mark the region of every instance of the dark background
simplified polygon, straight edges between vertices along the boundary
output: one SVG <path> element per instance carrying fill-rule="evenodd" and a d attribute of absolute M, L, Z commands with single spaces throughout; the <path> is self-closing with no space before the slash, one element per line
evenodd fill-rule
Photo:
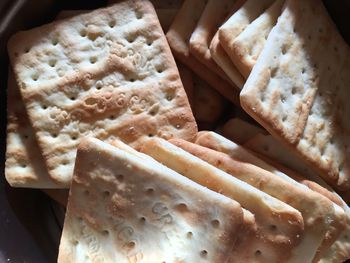
<path fill-rule="evenodd" d="M 5 149 L 6 145 L 6 96 L 8 61 L 6 46 L 8 38 L 14 33 L 19 30 L 27 29 L 52 21 L 59 11 L 63 9 L 92 9 L 106 5 L 106 1 L 56 0 L 0 0 L 0 83 L 1 87 L 0 92 L 0 170 L 0 262 L 33 262 L 37 263 L 44 262 L 56 262 L 59 236 L 61 228 L 59 220 L 56 212 L 57 208 L 55 204 L 41 192 L 37 190 L 25 189 L 13 189 L 9 187 L 4 178 Z M 350 0 L 323 0 L 324 3 L 345 40 L 350 44 Z"/>

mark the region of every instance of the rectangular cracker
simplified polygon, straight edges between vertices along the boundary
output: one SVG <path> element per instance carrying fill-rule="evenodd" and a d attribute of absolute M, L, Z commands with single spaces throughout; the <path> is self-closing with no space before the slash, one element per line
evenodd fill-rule
<path fill-rule="evenodd" d="M 262 134 L 266 132 L 262 128 L 243 120 L 239 118 L 232 118 L 225 123 L 221 131 L 221 134 L 225 137 L 239 144 L 243 144 L 253 137 L 257 134 Z"/>
<path fill-rule="evenodd" d="M 277 24 L 271 32 L 257 63 L 247 81 L 241 94 L 242 107 L 273 135 L 293 150 L 327 181 L 331 185 L 340 190 L 350 189 L 350 160 L 349 150 L 350 144 L 349 121 L 347 117 L 350 113 L 348 84 L 350 79 L 350 53 L 349 48 L 337 31 L 320 0 L 295 1 L 289 0 L 285 3 L 285 8 Z M 317 29 L 312 25 L 317 25 Z"/>
<path fill-rule="evenodd" d="M 320 185 L 314 182 L 301 177 L 293 171 L 282 166 L 268 159 L 264 158 L 265 161 L 262 160 L 263 155 L 256 156 L 249 152 L 241 146 L 237 145 L 218 134 L 211 132 L 207 132 L 203 131 L 203 132 L 198 133 L 196 143 L 214 150 L 228 154 L 231 158 L 258 166 L 277 175 L 287 181 L 294 184 L 296 181 L 308 187 L 312 190 L 326 197 L 335 204 L 334 208 L 337 213 L 336 215 L 341 221 L 342 219 L 341 210 L 339 213 L 339 208 L 345 209 L 346 217 L 349 218 L 350 211 L 346 203 L 337 195 L 334 192 L 331 188 L 321 181 Z M 324 240 L 323 244 L 323 250 L 322 248 L 318 250 L 317 258 L 321 258 L 321 262 L 328 262 L 325 260 L 335 260 L 329 262 L 341 262 L 340 258 L 347 258 L 349 254 L 349 244 L 348 233 L 350 225 L 346 218 L 345 227 L 334 241 L 335 236 L 334 234 L 332 239 Z M 334 242 L 332 245 L 329 249 L 325 250 L 324 247 L 327 247 L 333 240 Z M 333 228 L 332 232 L 339 232 Z"/>
<path fill-rule="evenodd" d="M 152 6 L 148 1 L 126 1 L 116 5 L 19 33 L 12 37 L 8 45 L 11 62 L 32 124 L 51 177 L 68 187 L 71 179 L 76 149 L 81 136 L 93 136 L 108 141 L 119 138 L 135 147 L 139 146 L 150 137 L 157 136 L 168 138 L 179 136 L 189 140 L 193 139 L 197 131 L 196 125 L 173 58 Z"/>
<path fill-rule="evenodd" d="M 273 0 L 247 0 L 237 11 L 233 13 L 231 17 L 219 28 L 218 35 L 220 43 L 223 48 L 226 52 L 226 53 L 230 58 L 230 48 L 231 44 L 238 35 L 266 9 L 275 1 Z"/>
<path fill-rule="evenodd" d="M 288 168 L 282 164 L 282 165 L 275 161 L 272 155 L 268 155 L 273 151 L 264 152 L 264 154 L 259 154 L 260 152 L 256 151 L 250 152 L 253 148 L 245 147 L 251 144 L 248 142 L 242 146 L 238 145 L 224 137 L 218 134 L 213 132 L 202 131 L 198 133 L 195 143 L 208 148 L 227 154 L 238 161 L 251 163 L 263 169 L 273 173 L 293 183 L 294 180 L 325 196 L 340 207 L 344 208 L 345 203 L 334 190 L 321 179 L 313 175 L 306 172 Z M 294 158 L 293 156 L 289 156 L 290 160 Z M 274 148 L 270 144 L 269 149 Z M 260 135 L 254 136 L 259 137 Z M 266 158 L 267 156 L 271 158 Z"/>
<path fill-rule="evenodd" d="M 210 53 L 209 46 L 211 41 L 219 26 L 221 25 L 233 6 L 237 0 L 224 0 L 220 1 L 212 0 L 208 0 L 208 1 L 204 9 L 196 26 L 191 35 L 189 42 L 189 49 L 191 54 L 197 59 L 211 70 L 224 79 L 229 79 L 224 72 L 213 60 Z M 237 84 L 234 82 L 235 86 Z"/>
<path fill-rule="evenodd" d="M 300 212 L 294 209 L 288 205 L 233 177 L 196 157 L 176 146 L 162 139 L 153 138 L 145 143 L 141 151 L 149 155 L 166 166 L 212 190 L 219 192 L 237 201 L 246 209 L 253 213 L 259 228 L 261 238 L 260 243 L 261 247 L 254 251 L 249 250 L 249 263 L 252 259 L 261 257 L 263 262 L 268 262 L 268 260 L 273 260 L 270 262 L 283 262 L 291 256 L 291 252 L 299 243 L 303 234 L 303 220 Z M 272 231 L 271 225 L 274 226 Z M 254 245 L 254 249 L 258 248 Z"/>
<path fill-rule="evenodd" d="M 345 212 L 339 207 L 335 208 L 329 199 L 311 190 L 295 181 L 292 183 L 272 173 L 252 164 L 236 160 L 227 154 L 212 150 L 205 147 L 178 139 L 172 139 L 170 142 L 199 158 L 222 170 L 227 173 L 288 204 L 301 212 L 305 224 L 304 234 L 298 247 L 295 248 L 289 261 L 294 262 L 311 262 L 315 257 L 319 248 L 323 251 L 328 249 L 332 245 L 328 243 L 323 245 L 322 244 L 326 236 L 333 234 L 333 242 L 345 227 Z M 331 232 L 329 228 L 333 228 Z"/>
<path fill-rule="evenodd" d="M 240 233 L 243 216 L 241 206 L 236 202 L 197 184 L 158 163 L 150 158 L 140 158 L 139 156 L 112 146 L 96 139 L 84 139 L 79 146 L 59 252 L 58 262 L 216 262 L 225 262 L 229 256 L 237 237 Z"/>
<path fill-rule="evenodd" d="M 13 71 L 9 69 L 8 77 L 7 100 L 7 139 L 5 173 L 6 181 L 13 187 L 24 187 L 46 189 L 51 188 L 57 188 L 66 187 L 57 181 L 48 174 L 46 166 L 35 137 L 35 133 L 31 125 L 18 87 L 14 78 Z M 63 19 L 88 11 L 80 10 L 63 10 L 57 15 L 56 19 Z M 61 201 L 65 198 L 52 198 Z M 52 189 L 53 192 L 60 190 Z"/>
<path fill-rule="evenodd" d="M 271 159 L 293 169 L 310 179 L 304 179 L 302 178 L 300 182 L 308 186 L 309 188 L 322 194 L 345 210 L 346 214 L 346 227 L 340 234 L 337 239 L 328 250 L 322 252 L 320 262 L 324 263 L 329 262 L 342 262 L 350 258 L 350 220 L 350 211 L 346 203 L 315 173 L 303 164 L 296 156 L 277 141 L 271 135 L 257 135 L 250 140 L 245 144 L 248 148 L 262 155 L 264 155 L 270 158 L 268 161 L 271 165 Z M 284 172 L 279 165 L 273 162 L 273 166 Z M 290 170 L 286 173 L 290 175 Z"/>
<path fill-rule="evenodd" d="M 241 32 L 233 41 L 229 42 L 229 45 L 226 45 L 226 50 L 229 55 L 231 59 L 239 70 L 242 75 L 247 79 L 260 54 L 264 46 L 270 32 L 275 25 L 282 11 L 282 7 L 285 1 L 286 0 L 275 0 L 275 2 L 258 17 Z"/>
<path fill-rule="evenodd" d="M 166 34 L 167 39 L 174 55 L 177 59 L 190 68 L 200 77 L 225 97 L 237 105 L 239 105 L 239 99 L 238 101 L 239 94 L 237 88 L 231 85 L 231 84 L 214 73 L 192 56 L 189 49 L 189 40 L 206 5 L 206 0 L 186 0 L 176 16 L 169 30 Z"/>
<path fill-rule="evenodd" d="M 297 155 L 292 151 L 286 147 L 272 136 L 267 134 L 257 134 L 249 140 L 245 142 L 244 147 L 245 147 L 257 153 L 267 157 L 272 160 L 303 175 L 305 178 L 315 182 L 330 191 L 335 192 L 329 185 L 320 178 L 318 174 L 313 170 Z"/>
<path fill-rule="evenodd" d="M 7 99 L 7 129 L 6 152 L 5 177 L 8 183 L 13 187 L 46 188 L 57 188 L 64 187 L 60 182 L 55 180 L 49 176 L 45 162 L 42 156 L 33 131 L 22 100 L 19 89 L 14 78 L 13 73 L 10 68 L 8 76 Z"/>
<path fill-rule="evenodd" d="M 211 56 L 212 58 L 215 62 L 225 73 L 230 79 L 232 82 L 236 84 L 239 89 L 242 89 L 244 84 L 245 80 L 238 70 L 232 62 L 221 45 L 219 41 L 219 36 L 217 31 L 212 40 L 209 47 Z"/>

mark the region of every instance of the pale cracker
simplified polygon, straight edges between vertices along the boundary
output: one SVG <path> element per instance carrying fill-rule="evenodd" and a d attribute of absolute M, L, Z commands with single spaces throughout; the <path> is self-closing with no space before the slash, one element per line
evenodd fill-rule
<path fill-rule="evenodd" d="M 270 32 L 275 25 L 282 11 L 282 7 L 285 1 L 286 0 L 275 0 L 275 2 L 250 24 L 226 47 L 227 54 L 228 54 L 235 65 L 239 70 L 243 77 L 247 78 L 256 62 L 264 46 Z"/>
<path fill-rule="evenodd" d="M 252 213 L 247 210 L 243 208 L 243 224 L 241 227 L 241 234 L 237 235 L 237 238 L 235 242 L 234 250 L 230 254 L 230 260 L 226 263 L 230 263 L 232 260 L 232 263 L 243 262 L 250 259 L 250 255 L 254 254 L 256 250 L 255 248 L 259 245 L 259 239 L 255 237 L 259 236 L 257 221 L 256 223 L 255 217 Z M 136 156 L 142 159 L 146 160 L 150 160 L 154 161 L 154 159 L 147 155 L 139 152 L 130 147 L 123 143 L 117 140 L 112 143 L 112 145 L 120 149 Z M 262 260 L 257 257 L 254 258 L 258 260 L 256 261 Z M 157 165 L 155 162 L 153 165 Z M 249 246 L 245 245 L 249 243 Z"/>
<path fill-rule="evenodd" d="M 239 98 L 238 89 L 225 80 L 221 78 L 210 70 L 191 55 L 189 49 L 189 40 L 194 29 L 205 7 L 206 1 L 204 0 L 186 0 L 176 16 L 169 30 L 166 34 L 167 39 L 174 55 L 177 59 L 190 68 L 199 76 L 225 97 L 237 105 L 239 105 Z"/>
<path fill-rule="evenodd" d="M 5 171 L 5 176 L 7 180 L 12 187 L 49 188 L 56 188 L 65 187 L 60 182 L 55 180 L 49 176 L 45 163 L 36 140 L 34 131 L 27 116 L 26 110 L 21 97 L 19 89 L 14 78 L 12 70 L 10 68 L 8 76 L 7 103 L 8 107 L 7 112 L 7 147 Z M 63 19 L 88 11 L 76 10 L 64 10 L 57 15 L 56 19 Z M 63 202 L 64 198 L 53 198 Z M 18 168 L 22 166 L 22 170 Z M 61 190 L 53 190 L 53 192 Z"/>
<path fill-rule="evenodd" d="M 350 69 L 349 48 L 337 31 L 320 0 L 309 0 L 305 1 L 287 0 L 282 14 L 269 36 L 264 49 L 259 57 L 258 61 L 244 87 L 241 94 L 242 107 L 259 122 L 273 135 L 287 145 L 307 162 L 330 184 L 334 187 L 345 190 L 350 188 L 350 174 L 349 147 L 350 143 L 349 122 L 347 117 L 350 113 L 349 98 L 349 94 L 347 86 L 350 76 Z M 317 25 L 316 29 L 313 25 Z"/>
<path fill-rule="evenodd" d="M 234 201 L 197 184 L 190 180 L 163 166 L 150 158 L 141 158 L 129 151 L 124 151 L 95 139 L 84 139 L 79 147 L 75 169 L 61 241 L 59 252 L 58 262 L 187 262 L 226 262 L 234 245 L 236 238 L 240 235 L 243 213 L 240 205 Z"/>
<path fill-rule="evenodd" d="M 343 208 L 345 207 L 344 201 L 334 192 L 334 190 L 321 179 L 316 177 L 311 174 L 302 171 L 292 170 L 282 165 L 272 161 L 273 158 L 266 159 L 265 154 L 260 154 L 257 152 L 250 152 L 245 146 L 249 144 L 248 141 L 243 147 L 236 144 L 224 137 L 218 134 L 213 132 L 202 131 L 198 133 L 195 143 L 214 150 L 228 154 L 233 158 L 242 162 L 247 162 L 255 165 L 286 179 L 293 183 L 293 180 L 290 180 L 290 177 L 296 181 L 325 196 L 339 206 Z M 293 159 L 293 155 L 287 158 Z M 298 171 L 298 173 L 294 172 Z"/>
<path fill-rule="evenodd" d="M 9 70 L 8 78 L 7 99 L 7 130 L 5 176 L 8 183 L 13 187 L 47 188 L 59 188 L 64 186 L 60 182 L 55 180 L 49 176 L 46 165 L 36 141 L 35 135 L 27 115 L 20 93 L 19 89 L 14 79 L 13 72 Z"/>
<path fill-rule="evenodd" d="M 236 0 L 223 0 L 219 1 L 215 0 L 208 0 L 208 1 L 195 28 L 190 37 L 189 44 L 190 53 L 197 59 L 211 70 L 224 79 L 229 79 L 224 72 L 214 61 L 211 57 L 209 46 L 212 39 L 219 27 L 223 22 L 226 17 L 234 4 L 235 4 Z M 235 86 L 237 84 L 234 82 Z"/>
<path fill-rule="evenodd" d="M 237 178 L 286 203 L 300 211 L 303 217 L 305 226 L 304 235 L 298 247 L 293 252 L 291 257 L 287 262 L 311 262 L 316 256 L 317 252 L 320 247 L 322 251 L 327 250 L 345 227 L 345 212 L 339 207 L 334 206 L 330 200 L 295 181 L 293 183 L 250 163 L 239 161 L 232 157 L 224 153 L 212 150 L 205 147 L 178 139 L 174 139 L 169 141 L 201 159 Z M 327 236 L 327 241 L 324 242 L 326 235 L 333 234 L 333 240 Z M 329 228 L 333 228 L 331 232 Z"/>
<path fill-rule="evenodd" d="M 257 134 L 246 142 L 243 146 L 255 152 L 265 156 L 279 163 L 284 166 L 289 168 L 303 175 L 307 179 L 315 182 L 335 194 L 335 192 L 327 183 L 322 180 L 317 173 L 308 167 L 307 163 L 298 156 L 292 151 L 286 147 L 273 137 L 267 134 Z M 310 188 L 314 186 L 310 184 Z"/>
<path fill-rule="evenodd" d="M 261 238 L 254 250 L 249 250 L 250 254 L 246 256 L 259 262 L 266 262 L 266 260 L 273 262 L 283 262 L 291 256 L 292 251 L 298 244 L 302 238 L 304 226 L 302 217 L 299 212 L 288 205 L 235 178 L 179 148 L 162 139 L 153 138 L 145 143 L 141 151 L 146 153 L 170 168 L 191 179 L 213 190 L 221 193 L 237 201 L 246 209 L 253 213 L 259 228 Z"/>
<path fill-rule="evenodd" d="M 243 89 L 242 88 L 244 84 L 245 80 L 238 70 L 232 62 L 221 45 L 219 39 L 219 32 L 217 31 L 214 36 L 211 42 L 209 47 L 211 56 L 212 58 L 216 63 L 226 74 L 231 80 L 232 82 L 236 84 L 239 89 Z M 228 18 L 238 10 L 245 1 L 246 0 L 237 0 L 235 3 L 234 7 L 232 8 L 231 13 L 226 19 Z"/>
<path fill-rule="evenodd" d="M 32 30 L 19 33 L 12 37 L 9 43 L 10 58 L 25 102 L 51 177 L 68 187 L 72 176 L 73 162 L 80 137 L 89 135 L 108 141 L 119 138 L 136 147 L 149 137 L 160 136 L 167 138 L 178 136 L 192 140 L 196 133 L 196 126 L 174 61 L 152 6 L 148 1 L 127 1 L 116 5 L 40 27 Z"/>
<path fill-rule="evenodd" d="M 244 84 L 245 80 L 232 62 L 221 45 L 219 41 L 218 35 L 218 31 L 214 36 L 209 47 L 211 56 L 212 58 L 215 62 L 226 74 L 236 86 L 240 89 L 242 89 Z"/>
<path fill-rule="evenodd" d="M 270 158 L 270 160 L 265 160 L 271 164 L 271 159 L 276 161 L 298 172 L 310 180 L 302 178 L 298 181 L 308 186 L 309 188 L 322 194 L 339 206 L 344 208 L 347 214 L 347 225 L 338 238 L 333 244 L 330 249 L 322 252 L 320 262 L 342 262 L 349 258 L 350 258 L 350 220 L 349 222 L 350 212 L 345 202 L 313 171 L 306 166 L 298 157 L 282 145 L 270 135 L 266 135 L 258 134 L 246 143 L 244 146 L 262 155 L 264 155 Z M 275 163 L 272 165 L 291 176 L 290 171 L 286 172 L 282 167 Z"/>
<path fill-rule="evenodd" d="M 230 58 L 230 47 L 235 38 L 252 22 L 270 6 L 275 0 L 248 0 L 219 28 L 218 33 L 219 40 L 221 45 L 224 49 Z"/>
<path fill-rule="evenodd" d="M 224 124 L 224 125 L 221 131 L 221 134 L 225 137 L 239 144 L 243 144 L 253 137 L 257 134 L 265 133 L 264 129 L 261 128 L 255 125 L 245 121 L 239 118 L 234 118 L 229 120 Z"/>

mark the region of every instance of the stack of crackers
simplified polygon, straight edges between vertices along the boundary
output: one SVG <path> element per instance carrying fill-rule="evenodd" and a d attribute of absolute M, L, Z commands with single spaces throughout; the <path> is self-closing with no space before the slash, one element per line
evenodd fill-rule
<path fill-rule="evenodd" d="M 343 262 L 350 257 L 350 208 L 344 199 L 350 188 L 350 107 L 346 102 L 350 97 L 350 49 L 338 32 L 320 0 L 206 0 L 146 1 L 112 1 L 108 7 L 92 11 L 63 12 L 53 23 L 15 34 L 8 43 L 11 65 L 8 78 L 8 126 L 5 176 L 11 187 L 41 188 L 67 208 L 57 262 L 271 262 Z"/>

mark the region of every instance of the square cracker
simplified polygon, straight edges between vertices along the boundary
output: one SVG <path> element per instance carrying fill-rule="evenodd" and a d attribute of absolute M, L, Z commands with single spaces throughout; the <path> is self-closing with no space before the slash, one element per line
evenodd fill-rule
<path fill-rule="evenodd" d="M 46 166 L 35 137 L 35 133 L 30 123 L 18 86 L 15 81 L 13 73 L 11 69 L 9 69 L 7 95 L 7 140 L 6 155 L 5 176 L 8 183 L 13 187 L 19 187 L 40 188 L 44 189 L 53 188 L 59 188 L 66 187 L 57 181 L 48 174 Z M 88 11 L 78 10 L 64 10 L 57 15 L 56 19 L 63 19 Z M 63 200 L 63 198 L 59 198 L 59 200 Z"/>
<path fill-rule="evenodd" d="M 235 178 L 176 146 L 162 139 L 153 138 L 146 142 L 141 150 L 166 166 L 212 190 L 216 191 L 239 202 L 243 207 L 253 213 L 259 227 L 260 247 L 253 246 L 257 250 L 253 251 L 248 249 L 250 253 L 248 262 L 255 258 L 261 258 L 263 263 L 272 260 L 271 262 L 283 262 L 291 256 L 292 251 L 299 243 L 303 234 L 304 225 L 301 213 L 288 205 Z"/>
<path fill-rule="evenodd" d="M 96 139 L 85 139 L 79 146 L 59 252 L 58 262 L 194 262 L 213 262 L 218 263 L 225 262 L 234 246 L 237 236 L 241 236 L 243 214 L 241 206 L 236 202 L 195 183 L 158 163 L 150 157 L 133 154 L 133 150 L 126 145 L 120 147 L 121 143 L 117 143 L 118 148 L 102 142 Z"/>
<path fill-rule="evenodd" d="M 235 4 L 236 0 L 224 0 L 220 1 L 212 0 L 208 0 L 208 1 L 192 34 L 189 41 L 189 45 L 190 53 L 202 63 L 222 78 L 225 79 L 229 79 L 224 72 L 213 60 L 210 53 L 209 46 L 212 39 L 214 35 L 232 7 Z M 234 82 L 235 86 L 237 84 Z"/>
<path fill-rule="evenodd" d="M 349 153 L 350 141 L 350 124 L 348 116 L 350 115 L 350 106 L 347 102 L 350 98 L 350 94 L 348 89 L 350 78 L 350 52 L 349 48 L 337 31 L 320 0 L 310 0 L 304 1 L 288 0 L 276 26 L 272 30 L 261 54 L 241 93 L 241 106 L 273 135 L 287 145 L 300 156 L 331 185 L 340 190 L 350 189 L 350 157 Z"/>
<path fill-rule="evenodd" d="M 311 262 L 316 256 L 318 249 L 325 252 L 333 243 L 328 241 L 332 235 L 332 242 L 338 237 L 340 233 L 345 227 L 345 214 L 342 208 L 336 206 L 327 198 L 311 190 L 305 186 L 295 181 L 290 180 L 286 180 L 272 173 L 252 164 L 240 161 L 224 153 L 212 150 L 205 147 L 178 139 L 173 139 L 169 141 L 190 153 L 231 175 L 284 202 L 301 212 L 305 223 L 304 233 L 300 243 L 293 251 L 291 259 L 287 262 Z"/>
<path fill-rule="evenodd" d="M 71 179 L 76 149 L 81 137 L 90 135 L 110 142 L 118 137 L 136 148 L 151 136 L 160 136 L 166 138 L 178 136 L 192 141 L 197 131 L 196 125 L 173 58 L 152 6 L 148 1 L 126 1 L 116 5 L 19 33 L 12 37 L 8 45 L 12 65 L 32 124 L 51 177 L 68 187 Z"/>
<path fill-rule="evenodd" d="M 246 78 L 248 77 L 260 54 L 264 46 L 270 32 L 275 25 L 282 11 L 283 3 L 284 5 L 285 0 L 275 0 L 275 2 L 250 24 L 234 39 L 226 49 L 231 59 L 239 70 L 242 75 Z"/>
<path fill-rule="evenodd" d="M 174 55 L 177 59 L 190 68 L 200 77 L 208 83 L 225 97 L 237 105 L 239 105 L 239 94 L 237 88 L 233 86 L 227 81 L 221 78 L 206 67 L 190 54 L 189 44 L 189 40 L 201 16 L 206 4 L 206 0 L 186 0 L 176 16 L 169 30 L 166 34 L 167 39 Z"/>
<path fill-rule="evenodd" d="M 33 128 L 32 128 L 21 97 L 19 89 L 14 78 L 13 73 L 10 68 L 8 76 L 7 101 L 7 131 L 6 152 L 5 175 L 7 182 L 13 187 L 47 188 L 57 188 L 64 187 L 60 183 L 49 176 L 45 162 L 41 154 L 35 135 Z"/>

